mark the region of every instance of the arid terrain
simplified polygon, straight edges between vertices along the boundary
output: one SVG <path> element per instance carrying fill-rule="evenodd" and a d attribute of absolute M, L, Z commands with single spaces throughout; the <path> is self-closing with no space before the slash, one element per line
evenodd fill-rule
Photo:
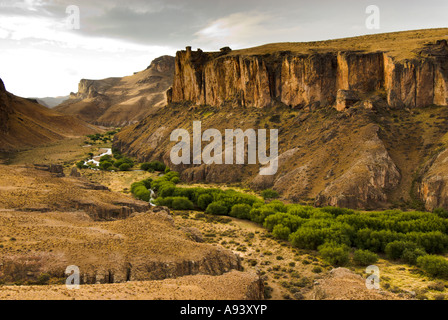
<path fill-rule="evenodd" d="M 78 92 L 53 110 L 8 92 L 0 80 L 0 299 L 113 299 L 347 300 L 446 300 L 448 292 L 448 173 L 446 165 L 448 154 L 448 29 L 430 29 L 309 43 L 281 43 L 234 51 L 227 47 L 218 52 L 205 52 L 188 47 L 173 56 L 159 57 L 145 70 L 128 77 L 80 81 Z M 192 132 L 193 121 L 201 121 L 204 129 L 279 129 L 279 168 L 274 176 L 259 176 L 260 165 L 173 165 L 170 158 L 172 130 L 182 128 Z M 65 285 L 67 267 L 73 265 L 80 268 L 81 289 L 69 290 Z M 366 267 L 373 264 L 380 269 L 380 288 L 368 289 Z M 430 259 L 437 259 L 438 269 L 431 268 Z"/>
<path fill-rule="evenodd" d="M 29 150 L 16 154 L 14 160 L 17 164 L 0 167 L 2 177 L 0 190 L 2 197 L 0 255 L 2 259 L 2 278 L 5 284 L 0 287 L 0 298 L 5 299 L 248 299 L 375 299 L 396 299 L 429 298 L 444 295 L 448 283 L 425 276 L 415 268 L 381 258 L 376 264 L 381 269 L 382 291 L 369 290 L 365 287 L 366 269 L 358 266 L 336 269 L 323 260 L 315 251 L 295 249 L 287 242 L 276 239 L 263 227 L 252 222 L 228 217 L 219 217 L 192 211 L 155 210 L 128 195 L 130 183 L 156 175 L 143 171 L 113 172 L 82 170 L 83 178 L 70 177 L 71 166 L 63 167 L 64 177 L 23 164 L 29 157 Z M 48 158 L 62 164 L 69 160 L 65 156 L 57 161 L 60 150 L 70 150 L 69 155 L 85 154 L 102 148 L 102 144 L 86 149 L 79 140 L 68 139 L 46 148 Z M 71 264 L 79 266 L 85 283 L 80 290 L 68 290 L 65 286 L 64 268 Z M 118 219 L 114 212 L 123 206 L 134 208 Z M 91 189 L 99 182 L 113 191 Z M 51 275 L 44 284 L 36 285 L 42 275 Z"/>
<path fill-rule="evenodd" d="M 225 48 L 220 52 L 193 51 L 190 47 L 177 53 L 173 86 L 168 93 L 170 104 L 134 126 L 129 126 L 117 135 L 114 147 L 143 161 L 156 159 L 169 163 L 171 149 L 175 143 L 170 141 L 170 134 L 174 129 L 181 128 L 192 131 L 193 121 L 202 121 L 202 130 L 213 128 L 222 132 L 229 129 L 279 129 L 279 169 L 273 177 L 259 177 L 257 165 L 187 165 L 173 166 L 182 173 L 183 180 L 195 182 L 239 183 L 257 190 L 272 188 L 280 193 L 285 200 L 297 202 L 308 202 L 318 206 L 335 206 L 360 209 L 399 208 L 432 210 L 439 207 L 446 207 L 445 197 L 446 173 L 438 164 L 444 161 L 447 138 L 448 75 L 445 70 L 448 59 L 447 29 L 436 29 L 377 35 L 330 41 L 294 44 L 274 44 L 250 49 L 233 51 Z"/>
<path fill-rule="evenodd" d="M 2 80 L 0 78 L 0 152 L 12 152 L 53 142 L 69 137 L 79 137 L 99 131 L 99 128 L 80 120 L 75 117 L 61 114 L 47 108 L 37 103 L 24 98 L 18 97 L 8 92 Z"/>
<path fill-rule="evenodd" d="M 164 56 L 154 60 L 148 68 L 131 76 L 120 78 L 111 78 L 100 80 L 90 80 L 84 79 L 80 81 L 78 92 L 70 95 L 69 99 L 56 107 L 55 110 L 61 113 L 69 115 L 74 115 L 87 122 L 101 125 L 121 127 L 138 122 L 162 107 L 166 105 L 166 92 L 172 84 L 174 72 L 174 58 L 169 56 Z"/>

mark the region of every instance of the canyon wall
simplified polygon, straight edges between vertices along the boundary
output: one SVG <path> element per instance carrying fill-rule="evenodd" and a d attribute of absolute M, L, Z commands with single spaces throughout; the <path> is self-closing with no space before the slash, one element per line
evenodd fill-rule
<path fill-rule="evenodd" d="M 287 51 L 263 55 L 242 55 L 226 50 L 214 53 L 206 53 L 199 50 L 193 52 L 189 46 L 186 51 L 179 51 L 176 56 L 174 84 L 169 93 L 169 102 L 180 102 L 189 101 L 198 105 L 220 106 L 225 103 L 251 107 L 267 107 L 277 102 L 294 107 L 316 104 L 325 105 L 334 104 L 340 91 L 351 91 L 361 97 L 381 90 L 386 92 L 388 104 L 395 108 L 409 108 L 429 106 L 433 104 L 448 106 L 448 47 L 446 39 L 426 45 L 420 52 L 415 54 L 415 59 L 400 61 L 390 56 L 387 52 L 339 51 L 317 52 L 305 54 L 292 53 Z"/>
<path fill-rule="evenodd" d="M 5 134 L 8 130 L 8 125 L 9 115 L 10 115 L 12 111 L 9 105 L 9 98 L 7 95 L 3 81 L 0 78 L 0 132 Z"/>
<path fill-rule="evenodd" d="M 273 188 L 285 199 L 322 206 L 328 205 L 361 209 L 408 208 L 433 210 L 438 207 L 448 208 L 448 177 L 444 152 L 435 162 L 428 161 L 447 148 L 448 118 L 448 44 L 444 33 L 439 37 L 420 41 L 407 37 L 396 42 L 397 35 L 383 36 L 360 48 L 357 44 L 359 39 L 335 42 L 296 44 L 274 44 L 237 51 L 225 48 L 218 52 L 193 51 L 190 46 L 176 54 L 173 86 L 167 92 L 168 107 L 161 109 L 135 126 L 124 128 L 115 138 L 114 147 L 143 161 L 160 160 L 181 173 L 183 182 L 240 183 L 256 190 Z M 278 128 L 280 136 L 279 145 L 279 170 L 274 176 L 264 177 L 258 176 L 258 168 L 241 165 L 194 165 L 176 166 L 170 163 L 170 151 L 173 145 L 169 133 L 178 128 L 191 129 L 192 119 L 203 121 L 205 127 L 223 130 L 230 128 Z"/>

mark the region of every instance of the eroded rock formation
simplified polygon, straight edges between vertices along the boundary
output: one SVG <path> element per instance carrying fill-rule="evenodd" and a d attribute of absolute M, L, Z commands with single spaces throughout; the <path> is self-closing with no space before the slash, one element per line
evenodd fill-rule
<path fill-rule="evenodd" d="M 189 182 L 241 183 L 257 190 L 274 188 L 286 199 L 296 202 L 304 201 L 321 206 L 329 205 L 363 209 L 373 209 L 408 206 L 414 199 L 415 190 L 426 204 L 428 211 L 439 206 L 448 208 L 448 194 L 445 190 L 445 178 L 441 170 L 443 162 L 438 160 L 422 174 L 418 182 L 413 178 L 419 167 L 427 164 L 431 154 L 447 148 L 444 136 L 448 130 L 448 46 L 445 29 L 435 31 L 408 32 L 313 43 L 275 44 L 235 51 L 225 48 L 219 52 L 193 51 L 190 46 L 176 54 L 174 81 L 167 93 L 169 105 L 136 125 L 125 129 L 116 136 L 115 147 L 144 161 L 160 160 L 182 173 L 182 180 Z M 215 128 L 221 131 L 231 128 L 252 129 L 279 128 L 279 169 L 274 176 L 258 176 L 259 166 L 247 165 L 174 165 L 170 163 L 170 150 L 174 144 L 170 140 L 170 133 L 177 128 L 191 129 L 192 121 L 202 119 L 204 128 Z"/>
<path fill-rule="evenodd" d="M 176 56 L 174 84 L 172 90 L 171 102 L 189 101 L 199 105 L 219 106 L 227 102 L 237 105 L 263 108 L 268 107 L 277 102 L 292 106 L 304 106 L 316 103 L 320 105 L 334 104 L 338 95 L 343 100 L 340 89 L 352 101 L 350 90 L 366 95 L 378 90 L 386 90 L 388 105 L 397 108 L 406 107 L 410 108 L 427 106 L 433 104 L 448 106 L 448 46 L 445 40 L 429 44 L 422 50 L 420 55 L 412 60 L 398 61 L 384 52 L 343 51 L 302 54 L 287 52 L 277 52 L 267 55 L 238 55 L 233 52 L 206 53 L 201 51 L 192 51 L 190 47 L 183 51 L 179 51 Z M 339 110 L 342 104 L 338 101 Z"/>
<path fill-rule="evenodd" d="M 78 92 L 70 94 L 70 99 L 65 101 L 54 109 L 65 114 L 75 115 L 88 122 L 107 126 L 124 126 L 135 123 L 144 118 L 166 104 L 167 97 L 166 92 L 172 84 L 174 71 L 174 57 L 168 56 L 163 56 L 156 59 L 143 71 L 134 73 L 133 75 L 121 78 L 111 78 L 96 80 L 82 79 L 78 86 Z"/>

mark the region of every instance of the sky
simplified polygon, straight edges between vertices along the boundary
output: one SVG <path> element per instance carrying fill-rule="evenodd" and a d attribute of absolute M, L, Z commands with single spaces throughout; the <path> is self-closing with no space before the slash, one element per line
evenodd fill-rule
<path fill-rule="evenodd" d="M 79 0 L 0 0 L 0 75 L 8 91 L 23 97 L 47 97 L 64 96 L 76 91 L 80 79 L 95 79 L 131 75 L 146 68 L 154 58 L 164 55 L 172 55 L 188 46 L 214 52 L 225 46 L 238 49 L 276 42 L 295 42 L 324 40 L 369 34 L 418 29 L 448 27 L 448 0 L 407 1 L 393 0 L 233 0 Z M 366 20 L 372 14 L 365 11 L 370 4 L 379 8 L 379 29 L 367 29 Z"/>

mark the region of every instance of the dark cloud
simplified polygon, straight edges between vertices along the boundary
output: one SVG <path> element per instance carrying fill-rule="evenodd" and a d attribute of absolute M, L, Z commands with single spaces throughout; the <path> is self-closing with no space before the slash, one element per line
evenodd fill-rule
<path fill-rule="evenodd" d="M 445 13 L 448 8 L 446 0 L 428 0 L 423 3 L 417 0 L 401 1 L 378 0 L 374 1 L 360 0 L 337 1 L 331 0 L 312 1 L 306 0 L 141 0 L 124 1 L 120 0 L 56 0 L 50 1 L 30 0 L 22 1 L 2 0 L 0 15 L 32 15 L 41 14 L 61 19 L 66 15 L 65 8 L 70 5 L 78 5 L 81 12 L 81 28 L 80 33 L 86 36 L 114 38 L 149 45 L 164 45 L 181 47 L 197 40 L 197 33 L 215 21 L 237 13 L 252 15 L 263 14 L 267 17 L 262 26 L 274 32 L 278 30 L 278 41 L 306 41 L 358 35 L 372 32 L 364 27 L 366 5 L 374 4 L 380 6 L 382 17 L 382 32 L 413 28 L 440 27 L 445 26 Z M 270 31 L 265 39 L 262 32 L 253 35 L 256 42 L 270 42 L 277 40 Z M 284 31 L 288 28 L 294 30 L 300 28 L 302 32 L 292 33 Z M 22 9 L 28 5 L 35 11 Z"/>

